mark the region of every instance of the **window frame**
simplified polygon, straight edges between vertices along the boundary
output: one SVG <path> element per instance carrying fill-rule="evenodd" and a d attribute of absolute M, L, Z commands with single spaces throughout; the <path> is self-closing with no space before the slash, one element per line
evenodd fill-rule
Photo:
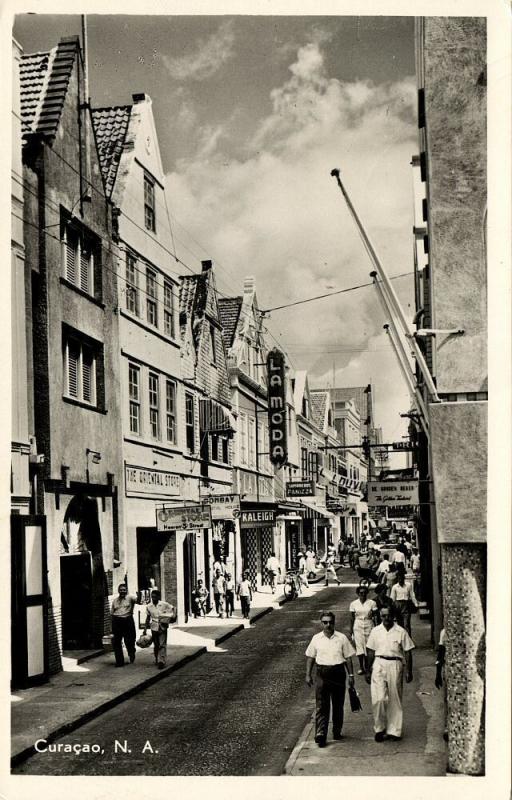
<path fill-rule="evenodd" d="M 153 327 L 158 328 L 158 297 L 157 276 L 157 272 L 150 267 L 146 267 L 146 321 Z M 154 322 L 150 317 L 150 308 L 154 313 Z"/>
<path fill-rule="evenodd" d="M 134 253 L 126 249 L 125 277 L 126 308 L 128 312 L 138 317 L 140 316 L 139 301 L 138 274 L 137 265 L 137 258 Z M 131 309 L 129 298 L 132 298 L 133 306 Z M 131 277 L 129 271 L 134 273 Z"/>
<path fill-rule="evenodd" d="M 195 439 L 196 441 L 195 431 L 196 427 L 195 422 L 195 404 L 194 395 L 190 392 L 185 392 L 185 418 L 186 440 L 186 446 L 189 453 L 195 453 Z"/>
<path fill-rule="evenodd" d="M 164 309 L 163 313 L 164 325 L 164 333 L 174 339 L 175 337 L 175 315 L 174 292 L 174 287 L 171 281 L 165 278 L 164 277 L 163 300 L 163 305 Z"/>
<path fill-rule="evenodd" d="M 166 426 L 166 440 L 168 443 L 175 444 L 177 443 L 177 386 L 176 381 L 166 377 L 165 382 Z M 171 412 L 169 409 L 169 387 L 172 387 L 172 404 L 173 408 Z M 172 420 L 172 430 L 173 432 L 171 437 L 169 437 L 169 421 Z"/>
<path fill-rule="evenodd" d="M 156 218 L 155 185 L 155 180 L 146 172 L 144 172 L 144 220 L 145 228 L 151 232 L 156 233 Z"/>
<path fill-rule="evenodd" d="M 159 374 L 149 370 L 148 374 L 149 428 L 151 438 L 157 440 L 161 440 L 160 411 L 160 395 Z M 152 383 L 154 380 L 154 384 L 152 389 Z"/>
<path fill-rule="evenodd" d="M 96 298 L 96 278 L 95 273 L 99 251 L 99 242 L 93 234 L 89 234 L 83 226 L 63 215 L 61 219 L 61 265 L 62 275 L 66 282 L 91 298 Z M 83 281 L 84 273 L 83 267 L 84 263 L 83 253 L 87 253 L 86 268 L 86 282 Z M 73 251 L 73 268 L 70 267 L 69 251 Z M 71 244 L 70 239 L 74 240 Z"/>
<path fill-rule="evenodd" d="M 89 407 L 94 408 L 98 408 L 97 367 L 98 353 L 95 348 L 86 342 L 70 333 L 65 335 L 64 344 L 64 361 L 63 365 L 64 369 L 64 389 L 63 396 L 67 399 L 77 402 Z M 72 393 L 70 382 L 70 345 L 75 347 L 78 352 L 78 356 L 76 360 L 76 393 Z M 89 379 L 90 391 L 90 399 L 86 398 L 84 392 L 84 352 L 90 357 L 90 375 Z"/>
<path fill-rule="evenodd" d="M 129 426 L 130 434 L 141 436 L 142 434 L 141 417 L 141 370 L 139 365 L 129 362 L 128 365 L 128 386 L 129 408 Z M 132 426 L 132 419 L 137 419 L 137 431 Z M 138 376 L 136 382 L 131 380 L 132 372 Z M 136 397 L 132 392 L 132 386 L 136 386 Z M 136 414 L 132 414 L 132 410 L 136 410 Z"/>

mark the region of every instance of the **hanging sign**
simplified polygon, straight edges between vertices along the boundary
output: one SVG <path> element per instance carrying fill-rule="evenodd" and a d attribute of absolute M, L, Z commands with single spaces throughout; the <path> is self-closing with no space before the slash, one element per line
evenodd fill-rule
<path fill-rule="evenodd" d="M 210 505 L 201 505 L 197 506 L 186 506 L 170 508 L 161 508 L 156 510 L 156 524 L 158 532 L 166 532 L 178 530 L 187 530 L 207 528 L 211 528 L 211 509 Z"/>
<path fill-rule="evenodd" d="M 211 514 L 213 520 L 225 519 L 234 519 L 240 517 L 240 495 L 236 494 L 222 494 L 216 495 L 212 494 L 201 498 L 202 502 L 211 506 Z"/>
<path fill-rule="evenodd" d="M 368 506 L 414 506 L 419 504 L 418 485 L 418 480 L 413 480 L 409 481 L 388 481 L 368 482 Z"/>
<path fill-rule="evenodd" d="M 315 482 L 312 480 L 299 480 L 301 481 L 286 482 L 286 496 L 290 497 L 311 496 L 315 496 Z"/>
<path fill-rule="evenodd" d="M 270 462 L 278 466 L 282 466 L 287 463 L 287 437 L 286 392 L 285 361 L 283 353 L 275 348 L 267 356 L 268 417 L 269 429 Z"/>

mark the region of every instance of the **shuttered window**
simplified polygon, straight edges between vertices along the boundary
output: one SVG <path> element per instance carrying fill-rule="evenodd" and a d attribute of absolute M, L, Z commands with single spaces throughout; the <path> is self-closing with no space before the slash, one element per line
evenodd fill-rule
<path fill-rule="evenodd" d="M 62 263 L 63 275 L 68 282 L 90 295 L 94 296 L 94 253 L 99 251 L 98 244 L 92 235 L 88 235 L 75 224 L 67 221 L 62 224 Z"/>
<path fill-rule="evenodd" d="M 166 437 L 168 442 L 176 443 L 176 384 L 170 380 L 166 380 Z"/>
<path fill-rule="evenodd" d="M 96 355 L 92 348 L 87 345 L 72 338 L 68 338 L 65 343 L 64 350 L 64 363 L 65 395 L 74 399 L 90 405 L 96 405 Z"/>

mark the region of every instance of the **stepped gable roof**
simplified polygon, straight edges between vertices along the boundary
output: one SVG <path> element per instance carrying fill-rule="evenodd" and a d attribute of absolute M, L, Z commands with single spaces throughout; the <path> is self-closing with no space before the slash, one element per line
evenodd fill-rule
<path fill-rule="evenodd" d="M 104 108 L 98 108 L 91 110 L 100 164 L 107 196 L 111 197 L 114 186 L 128 128 L 132 106 L 127 105 Z"/>
<path fill-rule="evenodd" d="M 75 36 L 62 38 L 58 44 L 49 51 L 22 55 L 20 63 L 20 97 L 22 134 L 25 138 L 31 134 L 40 134 L 50 137 L 56 134 L 77 52 L 79 52 L 79 39 Z"/>
<path fill-rule="evenodd" d="M 313 421 L 318 427 L 322 429 L 324 428 L 326 413 L 328 402 L 328 392 L 320 390 L 310 390 L 311 410 Z"/>
<path fill-rule="evenodd" d="M 226 348 L 229 349 L 233 344 L 242 306 L 243 298 L 240 296 L 229 298 L 218 298 L 219 318 L 222 330 L 222 334 Z"/>

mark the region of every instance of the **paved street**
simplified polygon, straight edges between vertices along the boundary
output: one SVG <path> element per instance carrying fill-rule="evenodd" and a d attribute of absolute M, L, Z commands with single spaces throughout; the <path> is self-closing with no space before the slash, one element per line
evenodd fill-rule
<path fill-rule="evenodd" d="M 282 775 L 286 762 L 313 710 L 313 693 L 304 683 L 304 650 L 312 634 L 319 630 L 318 620 L 321 609 L 334 608 L 342 625 L 346 627 L 348 602 L 353 598 L 354 589 L 333 587 L 316 593 L 312 597 L 288 603 L 220 646 L 216 652 L 209 653 L 66 737 L 60 738 L 59 743 L 100 745 L 104 754 L 49 753 L 37 755 L 14 771 L 19 774 L 99 774 L 214 775 Z M 127 740 L 131 753 L 114 752 L 115 739 L 119 741 Z M 157 752 L 142 751 L 147 740 Z"/>

